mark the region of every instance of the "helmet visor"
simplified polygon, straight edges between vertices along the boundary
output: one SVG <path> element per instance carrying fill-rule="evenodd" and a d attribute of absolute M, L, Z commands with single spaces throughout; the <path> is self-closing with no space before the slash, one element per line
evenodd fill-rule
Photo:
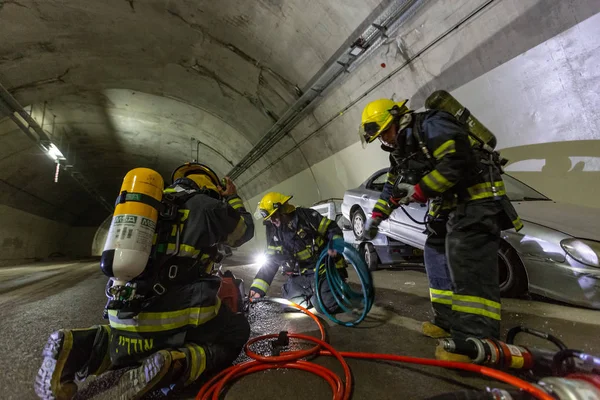
<path fill-rule="evenodd" d="M 253 215 L 256 220 L 268 220 L 276 210 L 270 213 L 269 211 L 260 207 L 260 202 L 259 205 Z"/>
<path fill-rule="evenodd" d="M 381 126 L 376 122 L 369 122 L 360 125 L 359 130 L 359 135 L 363 148 L 366 148 L 366 145 L 374 141 L 381 132 Z"/>

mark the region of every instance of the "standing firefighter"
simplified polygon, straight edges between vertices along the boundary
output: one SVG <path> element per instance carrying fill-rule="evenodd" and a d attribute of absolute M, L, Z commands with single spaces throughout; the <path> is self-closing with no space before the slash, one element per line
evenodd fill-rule
<path fill-rule="evenodd" d="M 320 312 L 320 308 L 315 291 L 315 265 L 321 253 L 328 245 L 330 241 L 343 241 L 342 232 L 335 222 L 321 215 L 315 210 L 292 206 L 289 201 L 292 197 L 278 193 L 272 192 L 265 195 L 259 203 L 256 217 L 264 220 L 266 227 L 267 249 L 267 260 L 256 275 L 251 287 L 250 298 L 257 298 L 266 295 L 270 285 L 280 266 L 283 266 L 283 271 L 288 277 L 282 289 L 283 297 L 306 308 L 315 307 Z M 323 304 L 329 313 L 335 312 L 338 306 L 325 276 L 321 276 L 320 293 Z M 331 248 L 328 252 L 332 256 L 343 277 L 347 277 L 345 258 Z"/>
<path fill-rule="evenodd" d="M 501 230 L 512 228 L 520 229 L 522 224 L 506 195 L 497 153 L 483 143 L 470 136 L 469 128 L 451 114 L 437 109 L 416 114 L 406 106 L 407 100 L 397 103 L 386 98 L 370 102 L 363 110 L 360 137 L 364 144 L 373 142 L 377 138 L 381 141 L 383 150 L 390 153 L 390 166 L 387 182 L 365 228 L 367 239 L 373 238 L 377 233 L 379 224 L 390 216 L 393 209 L 410 202 L 425 203 L 432 198 L 428 218 L 428 233 L 424 254 L 434 316 L 433 322 L 423 322 L 423 334 L 436 338 L 451 336 L 463 338 L 468 336 L 499 338 L 501 312 L 497 257 Z M 448 353 L 439 346 L 436 350 L 436 358 L 456 360 L 463 357 Z"/>
<path fill-rule="evenodd" d="M 44 359 L 36 380 L 36 393 L 43 399 L 71 399 L 78 389 L 74 381 L 112 369 L 134 366 L 120 375 L 117 382 L 100 395 L 106 399 L 137 399 L 155 389 L 167 390 L 191 384 L 204 374 L 211 374 L 228 366 L 235 360 L 249 336 L 249 324 L 242 313 L 236 313 L 222 303 L 218 295 L 222 279 L 212 274 L 214 263 L 219 260 L 218 245 L 238 246 L 253 238 L 254 228 L 251 216 L 245 209 L 233 183 L 227 178 L 223 187 L 216 174 L 207 166 L 196 163 L 187 163 L 176 169 L 172 176 L 173 184 L 162 193 L 163 185 L 161 175 L 149 169 L 134 169 L 126 176 L 101 263 L 102 271 L 111 278 L 107 287 L 108 301 L 105 312 L 111 324 L 82 329 L 63 329 L 52 333 L 43 351 Z M 154 228 L 151 212 L 122 212 L 124 206 L 139 210 L 146 205 L 155 209 L 156 227 L 154 237 L 143 229 Z M 143 253 L 142 246 L 123 251 L 133 234 L 135 246 L 148 238 L 148 253 Z M 141 219 L 143 223 L 132 230 L 122 224 L 133 223 Z M 121 241 L 115 246 L 115 236 Z"/>

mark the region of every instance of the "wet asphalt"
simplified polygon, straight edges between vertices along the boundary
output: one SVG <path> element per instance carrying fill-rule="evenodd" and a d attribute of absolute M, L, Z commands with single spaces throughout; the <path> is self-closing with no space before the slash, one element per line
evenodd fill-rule
<path fill-rule="evenodd" d="M 0 399 L 34 399 L 33 382 L 41 361 L 41 350 L 49 333 L 63 327 L 84 327 L 103 323 L 102 310 L 105 303 L 104 290 L 106 279 L 100 272 L 96 263 L 78 263 L 52 276 L 40 276 L 39 280 L 32 279 L 30 284 L 0 293 L 0 367 L 3 372 L 0 376 Z M 420 322 L 429 318 L 429 302 L 424 274 L 418 271 L 384 270 L 373 273 L 377 286 L 376 303 L 369 317 L 358 328 L 347 328 L 325 323 L 329 342 L 339 350 L 399 354 L 423 357 L 433 357 L 436 341 L 422 336 L 419 332 Z M 353 399 L 424 399 L 438 394 L 470 388 L 505 387 L 494 382 L 467 374 L 427 367 L 358 360 L 348 360 L 354 379 Z M 600 353 L 600 311 L 594 311 L 545 302 L 508 299 L 503 316 L 504 331 L 515 325 L 520 324 L 554 333 L 572 347 Z M 331 399 L 330 387 L 319 378 L 306 372 L 281 370 L 262 372 L 240 379 L 227 392 L 225 399 Z M 316 326 L 308 317 L 282 312 L 280 306 L 269 304 L 259 304 L 251 310 L 249 317 L 253 336 L 285 330 L 317 335 Z M 255 265 L 230 266 L 229 267 L 249 285 L 256 271 Z M 341 369 L 335 360 L 321 356 L 314 361 L 341 373 Z M 270 295 L 278 295 L 283 278 L 279 274 L 272 287 Z M 195 388 L 172 398 L 194 399 Z M 549 346 L 534 339 L 523 338 L 522 343 Z M 230 259 L 230 264 L 239 264 L 245 260 Z M 268 344 L 257 350 L 268 351 Z"/>

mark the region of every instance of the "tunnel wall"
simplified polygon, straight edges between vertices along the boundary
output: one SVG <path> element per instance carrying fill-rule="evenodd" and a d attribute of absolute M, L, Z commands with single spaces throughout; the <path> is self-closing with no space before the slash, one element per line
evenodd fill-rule
<path fill-rule="evenodd" d="M 502 155 L 510 160 L 507 172 L 557 201 L 593 207 L 600 207 L 595 195 L 600 189 L 600 100 L 600 73 L 597 67 L 600 63 L 600 13 L 579 21 L 573 26 L 451 91 L 481 121 L 496 134 Z M 356 187 L 378 168 L 388 166 L 387 156 L 376 143 L 363 150 L 355 139 L 351 144 L 312 165 L 312 170 L 306 169 L 277 185 L 265 188 L 247 201 L 253 210 L 263 194 L 272 190 L 293 194 L 297 204 L 309 206 L 318 200 L 334 197 L 342 197 L 346 189 Z M 403 96 L 413 94 L 413 105 L 423 106 L 425 89 L 413 92 L 421 84 L 410 79 L 423 80 L 422 74 L 428 73 L 432 83 L 424 86 L 431 91 L 448 87 L 449 70 L 456 75 L 460 74 L 456 64 L 441 65 L 439 56 L 429 64 L 421 61 L 404 74 L 400 73 L 370 95 L 320 134 L 311 139 L 313 152 L 308 147 L 304 153 L 310 157 L 319 151 L 319 139 L 321 149 L 341 141 L 340 137 L 355 136 L 362 108 L 366 102 L 397 93 Z M 360 92 L 361 85 L 351 79 L 322 102 L 322 107 L 329 107 L 329 111 L 340 109 L 343 99 L 340 92 Z M 255 240 L 252 245 L 257 251 L 264 243 L 264 228 L 259 224 Z M 508 12 L 505 8 L 511 1 L 501 1 L 491 11 L 495 13 Z M 463 32 L 456 33 L 463 39 L 474 34 L 475 22 Z M 314 127 L 319 118 L 308 118 L 305 127 Z M 480 57 L 494 57 L 483 49 L 478 49 Z M 362 82 L 362 89 L 375 80 L 371 77 Z M 468 65 L 459 63 L 465 75 L 469 75 Z M 577 16 L 577 7 L 584 7 L 583 1 L 570 10 Z M 443 58 L 457 59 L 457 54 L 447 55 Z M 462 49 L 449 46 L 456 54 Z M 495 50 L 493 43 L 488 45 L 488 51 Z M 367 76 L 369 72 L 359 71 L 358 75 Z M 557 14 L 556 7 L 547 12 Z M 520 19 L 512 11 L 512 18 Z"/>
<path fill-rule="evenodd" d="M 318 106 L 290 134 L 301 146 L 266 171 L 249 171 L 238 179 L 246 194 L 252 197 L 273 188 L 272 171 L 288 170 L 288 179 L 306 169 L 304 159 L 312 166 L 331 157 L 341 156 L 341 151 L 356 143 L 362 108 L 369 101 L 395 95 L 395 99 L 409 98 L 413 108 L 422 108 L 426 97 L 435 90 L 445 89 L 450 91 L 498 136 L 498 147 L 511 162 L 508 171 L 556 200 L 595 207 L 599 205 L 594 194 L 600 187 L 600 126 L 599 111 L 600 74 L 597 67 L 600 61 L 600 2 L 589 0 L 560 2 L 545 0 L 526 2 L 511 0 L 496 0 L 467 22 L 449 33 L 444 39 L 400 69 L 407 57 L 414 55 L 486 1 L 432 1 L 402 27 L 389 46 L 383 46 L 341 84 L 328 92 Z M 314 174 L 322 189 L 325 184 L 336 186 L 336 196 L 343 195 L 346 171 L 319 171 L 313 167 Z M 361 156 L 338 162 L 363 171 L 364 178 L 374 171 L 365 169 L 362 165 L 369 156 Z M 381 81 L 380 85 L 347 109 L 343 109 Z M 272 152 L 285 154 L 281 145 Z M 399 72 L 389 75 L 394 68 L 400 68 Z M 373 157 L 387 157 L 381 153 Z"/>
<path fill-rule="evenodd" d="M 62 245 L 70 229 L 68 225 L 31 214 L 8 206 L 0 205 L 0 266 L 13 265 L 35 261 L 39 259 L 43 259 L 56 252 L 64 253 Z"/>
<path fill-rule="evenodd" d="M 98 229 L 97 227 L 72 227 L 69 231 L 64 241 L 63 247 L 67 256 L 74 258 L 86 258 L 97 254 L 93 254 L 92 250 L 93 242 L 96 233 Z"/>

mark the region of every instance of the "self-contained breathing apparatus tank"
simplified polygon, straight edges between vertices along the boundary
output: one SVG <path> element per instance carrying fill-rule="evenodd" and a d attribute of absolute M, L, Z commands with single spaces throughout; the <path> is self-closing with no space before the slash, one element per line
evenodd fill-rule
<path fill-rule="evenodd" d="M 467 126 L 471 135 L 479 139 L 481 143 L 488 145 L 493 150 L 497 144 L 497 140 L 494 134 L 469 112 L 470 111 L 448 92 L 443 90 L 439 90 L 432 93 L 425 101 L 425 107 L 428 109 L 445 111 L 451 114 L 456 118 Z"/>
<path fill-rule="evenodd" d="M 116 202 L 116 206 L 103 251 L 100 265 L 104 274 L 113 279 L 114 285 L 122 285 L 138 276 L 144 271 L 150 254 L 162 199 L 164 184 L 162 176 L 156 171 L 146 168 L 135 168 L 127 173 L 123 180 L 120 192 Z"/>

